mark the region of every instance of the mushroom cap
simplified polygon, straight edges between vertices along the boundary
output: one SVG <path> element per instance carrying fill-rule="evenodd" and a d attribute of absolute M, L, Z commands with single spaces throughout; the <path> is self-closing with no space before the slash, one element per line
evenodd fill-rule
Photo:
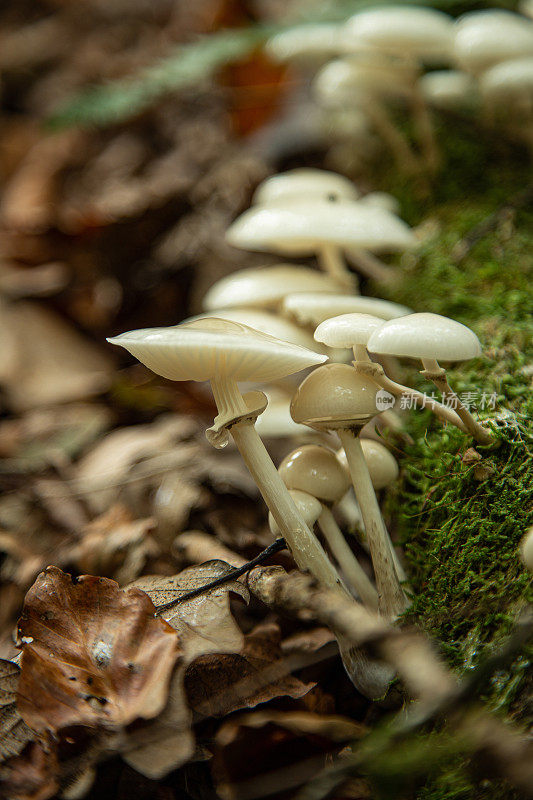
<path fill-rule="evenodd" d="M 243 324 L 257 331 L 267 334 L 283 341 L 298 345 L 315 351 L 320 350 L 310 333 L 287 319 L 272 312 L 261 309 L 260 308 L 238 308 L 216 309 L 216 318 Z M 184 321 L 187 323 L 212 317 L 214 312 L 206 312 Z"/>
<path fill-rule="evenodd" d="M 345 495 L 351 484 L 351 479 L 347 467 L 341 463 L 334 452 L 323 446 L 310 444 L 298 448 L 284 458 L 280 465 L 278 471 L 288 489 L 306 491 L 320 501 L 326 503 L 336 503 Z"/>
<path fill-rule="evenodd" d="M 268 178 L 259 185 L 252 198 L 252 203 L 259 205 L 274 205 L 285 202 L 294 198 L 306 199 L 312 196 L 336 200 L 340 199 L 355 200 L 359 197 L 359 192 L 353 183 L 348 178 L 333 172 L 319 169 L 301 168 L 278 174 Z"/>
<path fill-rule="evenodd" d="M 316 341 L 321 342 L 331 347 L 352 347 L 356 345 L 367 345 L 370 336 L 385 323 L 383 319 L 369 314 L 361 313 L 351 313 L 333 317 L 322 322 L 315 331 L 314 337 Z"/>
<path fill-rule="evenodd" d="M 402 250 L 415 246 L 416 240 L 409 226 L 394 215 L 379 208 L 365 206 L 355 201 L 342 200 L 335 202 L 311 198 L 307 200 L 297 200 L 281 207 L 255 206 L 246 211 L 231 225 L 226 234 L 227 241 L 234 246 L 246 249 L 277 252 L 294 255 L 310 255 L 327 243 L 347 248 L 352 247 L 366 248 L 372 251 L 381 250 Z"/>
<path fill-rule="evenodd" d="M 227 377 L 239 381 L 269 381 L 284 377 L 307 367 L 323 363 L 328 357 L 293 344 L 287 343 L 242 324 L 215 318 L 209 318 L 171 327 L 134 330 L 109 339 L 110 343 L 122 346 L 146 366 L 158 374 L 171 380 L 185 380 L 204 381 L 219 377 Z"/>
<path fill-rule="evenodd" d="M 313 62 L 327 60 L 339 52 L 341 46 L 340 41 L 341 24 L 333 23 L 317 23 L 313 24 L 305 24 L 292 27 L 275 35 L 266 42 L 265 49 L 268 55 L 277 61 L 298 61 Z"/>
<path fill-rule="evenodd" d="M 374 440 L 360 437 L 360 440 L 363 453 L 369 472 L 374 489 L 377 490 L 384 488 L 394 481 L 399 476 L 399 469 L 397 461 L 387 448 L 382 444 Z M 347 459 L 344 449 L 341 448 L 337 453 L 338 458 L 348 469 Z"/>
<path fill-rule="evenodd" d="M 332 430 L 350 428 L 360 428 L 379 412 L 376 406 L 376 395 L 381 387 L 368 376 L 357 372 L 349 365 L 333 363 L 324 365 L 312 371 L 298 387 L 291 404 L 291 415 L 295 422 L 301 423 L 320 430 Z"/>
<path fill-rule="evenodd" d="M 522 16 L 509 11 L 494 9 L 468 13 L 459 18 L 455 24 L 455 32 L 453 53 L 455 61 L 463 68 L 474 73 L 479 73 L 500 62 L 533 54 L 533 22 Z"/>
<path fill-rule="evenodd" d="M 530 95 L 533 91 L 533 53 L 530 57 L 515 59 L 497 64 L 485 72 L 480 79 L 480 88 L 483 95 L 489 99 L 502 101 L 507 105 L 521 95 Z"/>
<path fill-rule="evenodd" d="M 317 270 L 299 266 L 281 264 L 272 267 L 250 268 L 237 271 L 227 276 L 211 286 L 204 298 L 203 305 L 207 311 L 215 311 L 219 308 L 240 307 L 275 308 L 289 292 L 306 292 L 337 293 L 341 288 L 337 280 Z"/>
<path fill-rule="evenodd" d="M 319 104 L 328 107 L 335 107 L 346 104 L 352 106 L 358 97 L 375 95 L 385 98 L 395 98 L 405 96 L 410 93 L 412 87 L 413 75 L 411 70 L 402 65 L 391 65 L 387 61 L 372 59 L 339 58 L 331 61 L 322 67 L 317 73 L 313 82 L 313 91 Z"/>
<path fill-rule="evenodd" d="M 367 346 L 369 352 L 424 359 L 434 359 L 446 361 L 462 361 L 481 355 L 481 345 L 475 333 L 463 324 L 443 316 L 431 313 L 417 313 L 386 322 L 370 336 Z"/>
<path fill-rule="evenodd" d="M 283 312 L 292 317 L 301 325 L 310 325 L 315 327 L 329 318 L 344 314 L 358 313 L 369 314 L 379 317 L 383 320 L 387 320 L 406 315 L 412 312 L 407 307 L 381 299 L 361 296 L 352 296 L 344 294 L 336 294 L 326 295 L 313 292 L 288 294 L 283 301 L 282 308 Z"/>
<path fill-rule="evenodd" d="M 421 77 L 418 84 L 423 97 L 431 105 L 437 108 L 452 109 L 463 107 L 473 101 L 478 93 L 477 85 L 471 74 L 458 70 L 437 70 L 426 74 Z"/>
<path fill-rule="evenodd" d="M 301 516 L 308 527 L 312 529 L 318 518 L 322 512 L 322 505 L 318 499 L 304 491 L 289 489 L 289 492 Z M 271 513 L 269 515 L 269 524 L 271 532 L 278 537 L 280 530 Z"/>
<path fill-rule="evenodd" d="M 355 46 L 360 42 L 371 45 L 382 50 L 417 56 L 422 59 L 432 61 L 449 55 L 453 41 L 453 18 L 447 14 L 434 9 L 395 5 L 389 5 L 358 12 L 346 22 L 344 40 L 351 36 Z"/>

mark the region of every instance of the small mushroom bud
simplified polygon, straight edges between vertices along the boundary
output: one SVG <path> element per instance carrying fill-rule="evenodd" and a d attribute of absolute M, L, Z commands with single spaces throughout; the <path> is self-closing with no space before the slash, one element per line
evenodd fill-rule
<path fill-rule="evenodd" d="M 341 568 L 348 582 L 365 604 L 373 609 L 377 608 L 377 592 L 345 539 L 331 511 L 331 506 L 340 501 L 349 489 L 351 482 L 348 468 L 344 467 L 333 451 L 322 446 L 316 445 L 304 445 L 291 453 L 282 461 L 278 471 L 288 489 L 303 491 L 316 498 L 321 504 L 321 512 L 317 518 L 319 526 L 337 562 Z"/>
<path fill-rule="evenodd" d="M 386 487 L 396 480 L 399 474 L 399 469 L 397 461 L 387 448 L 379 442 L 369 439 L 365 439 L 361 438 L 361 445 L 363 452 L 369 471 L 373 486 L 376 491 L 380 490 Z M 342 449 L 337 452 L 337 456 L 340 462 L 347 465 L 346 455 Z"/>

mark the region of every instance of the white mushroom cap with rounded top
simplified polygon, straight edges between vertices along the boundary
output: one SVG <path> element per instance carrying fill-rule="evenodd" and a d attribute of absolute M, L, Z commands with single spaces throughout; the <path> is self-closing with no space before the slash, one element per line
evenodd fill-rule
<path fill-rule="evenodd" d="M 533 53 L 531 57 L 510 60 L 496 65 L 483 74 L 480 79 L 480 86 L 482 94 L 489 99 L 502 101 L 507 105 L 522 95 L 531 96 L 533 92 Z"/>
<path fill-rule="evenodd" d="M 385 98 L 394 98 L 408 95 L 411 91 L 413 80 L 412 72 L 401 65 L 392 65 L 384 61 L 379 61 L 364 59 L 343 58 L 334 60 L 325 65 L 317 74 L 313 83 L 313 91 L 319 104 L 328 107 L 335 107 L 346 104 L 352 106 L 363 96 L 379 96 Z"/>
<path fill-rule="evenodd" d="M 374 489 L 379 490 L 384 488 L 394 481 L 399 476 L 399 469 L 397 461 L 387 448 L 382 444 L 374 440 L 360 437 L 360 440 L 363 453 L 369 472 Z M 343 448 L 337 451 L 337 456 L 341 463 L 348 468 L 347 460 L 345 452 Z"/>
<path fill-rule="evenodd" d="M 323 446 L 310 444 L 298 448 L 285 457 L 278 468 L 279 473 L 288 488 L 308 492 L 322 502 L 329 503 L 336 503 L 345 495 L 351 484 L 350 474 L 346 466 L 339 460 L 334 452 Z"/>
<path fill-rule="evenodd" d="M 327 357 L 293 344 L 287 343 L 238 323 L 214 318 L 209 318 L 172 327 L 136 330 L 108 339 L 111 343 L 124 347 L 148 368 L 170 380 L 182 380 L 205 381 L 217 378 L 231 378 L 237 381 L 271 381 L 324 362 Z"/>
<path fill-rule="evenodd" d="M 302 325 L 310 325 L 315 327 L 329 318 L 345 314 L 357 313 L 370 314 L 379 317 L 383 320 L 387 320 L 406 315 L 412 313 L 407 307 L 381 299 L 363 296 L 352 296 L 344 294 L 336 294 L 326 295 L 313 292 L 289 294 L 284 298 L 282 305 L 282 311 L 293 318 Z"/>
<path fill-rule="evenodd" d="M 203 304 L 206 311 L 215 311 L 219 308 L 240 307 L 275 308 L 287 294 L 294 292 L 305 292 L 338 293 L 341 288 L 338 281 L 318 270 L 299 266 L 281 264 L 270 267 L 250 268 L 237 271 L 220 280 L 209 289 L 204 298 Z"/>
<path fill-rule="evenodd" d="M 252 203 L 260 205 L 275 205 L 294 198 L 308 198 L 312 195 L 326 199 L 341 199 L 354 200 L 358 198 L 360 193 L 352 182 L 347 178 L 331 171 L 307 168 L 301 168 L 278 174 L 268 178 L 259 185 L 252 198 Z"/>
<path fill-rule="evenodd" d="M 352 347 L 356 345 L 367 345 L 370 336 L 378 329 L 385 324 L 384 320 L 376 316 L 362 313 L 352 313 L 337 316 L 326 320 L 319 325 L 315 331 L 314 336 L 315 340 L 323 343 L 330 347 Z"/>
<path fill-rule="evenodd" d="M 330 58 L 340 51 L 342 45 L 340 41 L 341 25 L 333 23 L 318 23 L 295 26 L 290 28 L 275 35 L 266 42 L 265 49 L 269 56 L 278 61 L 321 61 Z"/>
<path fill-rule="evenodd" d="M 351 366 L 336 363 L 323 365 L 312 371 L 299 386 L 292 400 L 291 407 L 291 416 L 295 421 L 320 430 L 332 430 L 358 428 L 363 426 L 378 413 L 376 401 L 376 395 L 380 388 L 378 384 L 368 376 L 358 372 Z"/>
<path fill-rule="evenodd" d="M 350 35 L 355 46 L 362 42 L 386 51 L 419 57 L 425 60 L 439 59 L 450 54 L 453 40 L 453 20 L 451 16 L 435 9 L 396 5 L 389 5 L 358 12 L 347 21 L 345 28 L 345 41 Z"/>
<path fill-rule="evenodd" d="M 499 9 L 497 10 L 483 10 L 466 14 L 457 20 L 454 41 L 454 59 L 463 68 L 474 73 L 479 73 L 500 62 L 533 54 L 533 22 L 515 13 Z"/>
<path fill-rule="evenodd" d="M 478 338 L 474 332 L 464 325 L 456 321 L 440 315 L 431 313 L 417 313 L 386 322 L 372 334 L 367 345 L 368 351 L 378 354 L 386 354 L 424 359 L 433 359 L 447 361 L 462 361 L 481 355 L 481 346 Z"/>
<path fill-rule="evenodd" d="M 237 322 L 286 342 L 322 352 L 310 333 L 287 319 L 272 312 L 254 308 L 228 308 L 226 309 L 218 309 L 214 312 L 206 312 L 184 321 L 187 323 L 202 319 L 211 318 L 215 312 L 217 318 Z"/>
<path fill-rule="evenodd" d="M 322 512 L 322 505 L 319 500 L 306 492 L 298 490 L 288 490 L 302 518 L 308 527 L 312 529 L 318 518 Z M 275 521 L 273 516 L 270 512 L 269 517 L 269 526 L 272 533 L 277 537 L 281 532 L 279 527 Z"/>
<path fill-rule="evenodd" d="M 437 108 L 448 109 L 460 108 L 474 101 L 478 94 L 477 84 L 471 74 L 458 70 L 438 70 L 423 75 L 419 81 L 419 87 L 422 94 L 429 104 Z"/>
<path fill-rule="evenodd" d="M 410 228 L 396 216 L 382 209 L 365 206 L 354 201 L 329 202 L 317 199 L 297 200 L 284 207 L 256 206 L 243 213 L 230 227 L 226 234 L 227 241 L 234 246 L 246 249 L 305 255 L 312 254 L 325 244 L 334 244 L 340 247 L 359 247 L 374 251 L 379 250 L 391 251 L 408 249 L 416 244 L 416 240 Z"/>

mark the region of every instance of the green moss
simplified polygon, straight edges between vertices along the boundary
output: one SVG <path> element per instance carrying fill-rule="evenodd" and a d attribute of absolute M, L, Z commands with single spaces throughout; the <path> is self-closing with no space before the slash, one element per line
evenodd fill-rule
<path fill-rule="evenodd" d="M 387 514 L 404 544 L 413 591 L 413 604 L 408 615 L 432 636 L 450 665 L 461 673 L 469 672 L 508 633 L 522 606 L 533 601 L 532 582 L 517 556 L 519 540 L 532 521 L 533 469 L 531 371 L 533 360 L 531 337 L 533 218 L 530 208 L 511 213 L 477 242 L 461 263 L 454 262 L 453 253 L 457 242 L 524 187 L 524 176 L 531 172 L 521 153 L 505 150 L 499 161 L 488 145 L 476 143 L 475 137 L 461 129 L 448 132 L 445 176 L 430 202 L 414 198 L 408 186 L 389 174 L 381 185 L 403 194 L 404 206 L 412 223 L 429 218 L 435 223 L 435 233 L 416 256 L 404 263 L 402 283 L 387 296 L 418 311 L 430 311 L 450 316 L 474 328 L 484 345 L 484 357 L 449 370 L 450 384 L 458 391 L 497 396 L 496 409 L 478 409 L 480 417 L 493 420 L 497 445 L 486 448 L 474 446 L 482 460 L 474 463 L 463 457 L 474 442 L 456 429 L 442 427 L 428 412 L 411 412 L 407 428 L 414 442 L 404 447 L 401 483 L 387 500 Z M 522 723 L 527 722 L 527 696 L 531 689 L 530 651 L 521 654 L 506 670 L 495 675 L 484 697 L 492 708 Z M 510 798 L 514 796 L 506 787 L 472 780 L 460 760 L 452 759 L 417 792 L 420 800 L 444 800 L 450 798 Z M 407 381 L 430 392 L 434 388 L 423 381 L 414 368 Z"/>

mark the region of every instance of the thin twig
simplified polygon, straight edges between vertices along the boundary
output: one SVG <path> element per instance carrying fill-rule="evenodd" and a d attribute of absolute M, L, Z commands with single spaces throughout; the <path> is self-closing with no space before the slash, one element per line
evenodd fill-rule
<path fill-rule="evenodd" d="M 243 575 L 255 567 L 261 564 L 274 554 L 286 548 L 286 543 L 284 538 L 278 538 L 273 543 L 254 558 L 240 567 L 233 569 L 225 575 L 185 593 L 179 597 L 159 607 L 155 613 L 156 616 L 167 610 L 187 601 L 197 597 L 206 592 L 223 585 Z"/>

